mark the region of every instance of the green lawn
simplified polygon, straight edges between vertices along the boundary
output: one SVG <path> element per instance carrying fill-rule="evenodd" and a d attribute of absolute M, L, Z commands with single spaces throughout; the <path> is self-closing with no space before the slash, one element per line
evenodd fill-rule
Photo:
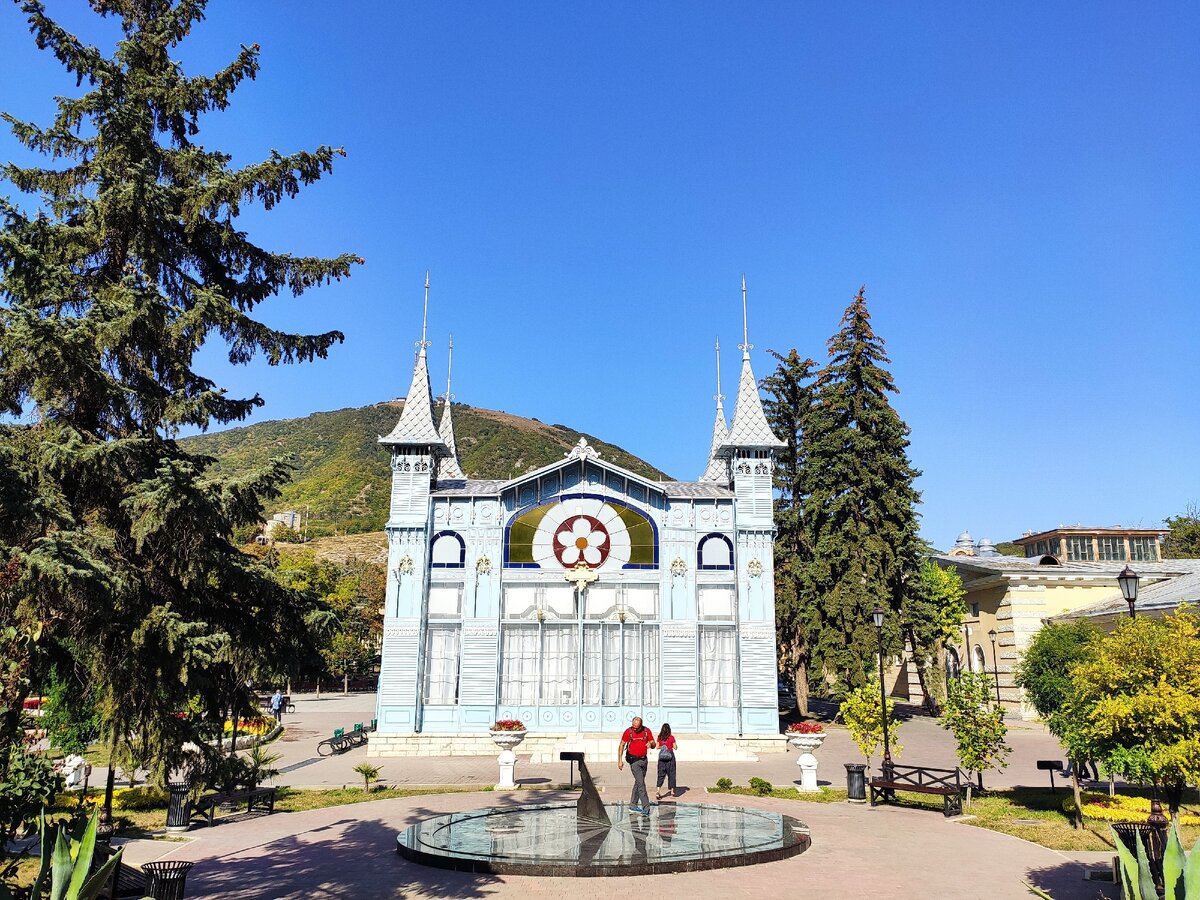
<path fill-rule="evenodd" d="M 1070 794 L 1061 789 L 1053 796 L 1047 788 L 1017 788 L 994 791 L 975 797 L 963 820 L 964 824 L 1005 833 L 1056 850 L 1113 850 L 1112 838 L 1108 822 L 1086 818 L 1083 829 L 1075 829 L 1062 803 Z M 767 796 L 778 799 L 824 803 L 845 801 L 846 790 L 827 789 L 818 794 L 802 793 L 793 787 L 773 788 Z M 941 797 L 899 791 L 897 795 L 898 805 L 941 813 L 943 805 Z M 1190 847 L 1200 839 L 1200 826 L 1181 826 L 1180 834 L 1184 847 Z M 765 796 L 749 787 L 735 786 L 729 789 L 709 788 L 710 794 Z M 1193 812 L 1194 808 L 1185 805 L 1184 812 Z"/>

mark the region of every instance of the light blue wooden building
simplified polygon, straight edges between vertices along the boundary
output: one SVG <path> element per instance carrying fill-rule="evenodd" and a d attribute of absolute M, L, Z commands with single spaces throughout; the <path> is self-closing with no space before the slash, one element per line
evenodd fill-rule
<path fill-rule="evenodd" d="M 422 334 L 411 384 L 398 424 L 381 442 L 391 455 L 388 577 L 374 754 L 400 753 L 434 735 L 483 735 L 496 719 L 521 719 L 533 732 L 563 735 L 620 732 L 636 714 L 652 725 L 668 720 L 676 731 L 729 735 L 778 735 L 776 646 L 774 621 L 772 465 L 781 443 L 767 426 L 745 339 L 733 421 L 727 426 L 719 385 L 712 439 L 703 473 L 696 482 L 653 481 L 613 464 L 582 440 L 560 461 L 507 481 L 466 478 L 457 459 L 449 391 L 436 424 L 427 363 L 427 342 Z"/>

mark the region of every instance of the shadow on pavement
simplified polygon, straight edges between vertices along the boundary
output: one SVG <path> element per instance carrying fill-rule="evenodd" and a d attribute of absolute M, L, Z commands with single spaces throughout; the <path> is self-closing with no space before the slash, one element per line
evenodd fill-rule
<path fill-rule="evenodd" d="M 1083 878 L 1089 869 L 1101 867 L 1096 865 L 1090 866 L 1077 862 L 1066 862 L 1058 865 L 1033 869 L 1026 873 L 1025 882 L 1048 893 L 1056 900 L 1097 900 L 1097 898 L 1119 898 L 1119 891 L 1114 882 L 1090 881 Z"/>

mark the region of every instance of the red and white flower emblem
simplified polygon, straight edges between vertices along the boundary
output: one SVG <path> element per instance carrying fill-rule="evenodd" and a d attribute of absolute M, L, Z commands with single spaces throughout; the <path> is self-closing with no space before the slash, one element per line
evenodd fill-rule
<path fill-rule="evenodd" d="M 601 567 L 612 549 L 608 531 L 599 520 L 589 515 L 577 515 L 568 518 L 561 524 L 555 533 L 553 545 L 554 555 L 563 566 L 569 568 L 581 563 L 593 568 Z"/>

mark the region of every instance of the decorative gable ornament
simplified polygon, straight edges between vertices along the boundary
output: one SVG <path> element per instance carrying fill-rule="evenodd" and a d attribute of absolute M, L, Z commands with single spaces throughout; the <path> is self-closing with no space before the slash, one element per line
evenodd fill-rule
<path fill-rule="evenodd" d="M 673 560 L 670 566 L 670 571 L 673 576 L 682 576 L 686 574 L 687 570 L 687 562 L 682 558 L 677 557 L 677 558 Z"/>
<path fill-rule="evenodd" d="M 480 575 L 486 575 L 490 573 L 492 568 L 492 564 L 490 558 L 486 556 L 481 556 L 476 563 L 476 572 Z"/>
<path fill-rule="evenodd" d="M 414 571 L 415 565 L 413 558 L 407 554 L 398 561 L 397 569 L 398 575 L 412 575 Z"/>
<path fill-rule="evenodd" d="M 589 584 L 597 580 L 599 576 L 596 571 L 585 563 L 581 561 L 569 570 L 565 572 L 565 579 L 574 584 L 577 590 L 581 592 L 586 589 Z"/>
<path fill-rule="evenodd" d="M 576 445 L 574 445 L 570 451 L 563 456 L 568 459 L 600 459 L 601 455 L 597 450 L 588 444 L 586 438 L 581 437 Z"/>
<path fill-rule="evenodd" d="M 747 570 L 750 577 L 755 578 L 760 577 L 763 573 L 764 569 L 763 564 L 759 559 L 753 559 L 748 564 Z"/>

